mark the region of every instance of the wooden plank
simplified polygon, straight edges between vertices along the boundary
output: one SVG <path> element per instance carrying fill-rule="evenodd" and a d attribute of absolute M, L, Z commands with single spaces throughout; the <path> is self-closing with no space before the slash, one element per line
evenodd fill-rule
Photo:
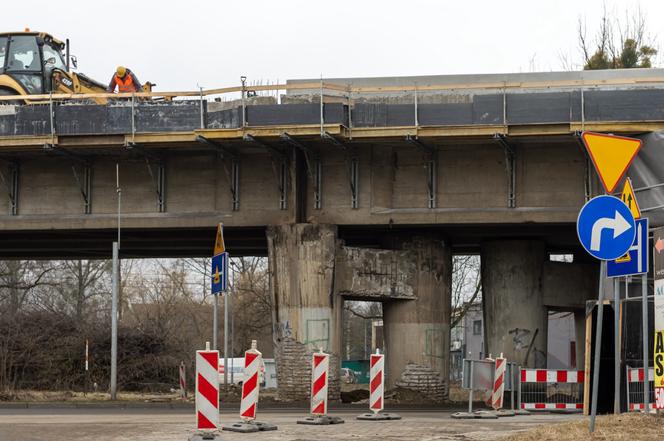
<path fill-rule="evenodd" d="M 377 86 L 354 87 L 349 84 L 335 84 L 322 81 L 323 91 L 328 90 L 354 94 L 369 93 L 384 93 L 426 91 L 479 90 L 534 89 L 569 88 L 626 85 L 655 84 L 664 84 L 664 77 L 658 76 L 640 78 L 626 78 L 591 80 L 582 79 L 570 80 L 540 81 L 505 81 L 423 85 Z M 178 97 L 195 97 L 242 92 L 243 86 L 233 86 L 199 91 L 164 91 L 129 93 L 103 93 L 69 94 L 57 93 L 51 94 L 21 95 L 21 99 L 36 101 L 79 99 L 129 98 L 133 96 L 138 98 L 161 97 L 173 98 Z M 259 91 L 302 90 L 320 90 L 321 82 L 245 86 L 244 90 Z M 0 96 L 0 101 L 7 101 L 16 100 L 16 96 Z"/>
<path fill-rule="evenodd" d="M 0 138 L 0 148 L 5 147 L 37 146 L 41 147 L 45 144 L 58 143 L 58 136 L 53 137 L 50 135 L 47 136 L 15 136 L 9 137 L 5 136 Z"/>
<path fill-rule="evenodd" d="M 585 123 L 577 122 L 570 123 L 570 131 L 583 131 L 610 132 L 615 133 L 630 134 L 664 130 L 664 121 L 631 122 L 604 121 L 602 122 Z"/>

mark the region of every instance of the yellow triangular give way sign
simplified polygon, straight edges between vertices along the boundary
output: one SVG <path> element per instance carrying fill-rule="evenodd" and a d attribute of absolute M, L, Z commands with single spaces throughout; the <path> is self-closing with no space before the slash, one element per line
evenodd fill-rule
<path fill-rule="evenodd" d="M 642 142 L 638 139 L 612 135 L 590 132 L 582 132 L 582 139 L 603 185 L 607 193 L 612 193 L 623 176 L 640 149 Z"/>
<path fill-rule="evenodd" d="M 223 224 L 219 223 L 217 230 L 213 255 L 215 256 L 225 252 L 225 244 L 223 236 Z"/>

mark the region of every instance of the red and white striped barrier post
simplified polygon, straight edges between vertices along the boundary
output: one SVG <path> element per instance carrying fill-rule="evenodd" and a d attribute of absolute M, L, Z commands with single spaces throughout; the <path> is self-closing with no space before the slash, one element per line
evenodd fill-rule
<path fill-rule="evenodd" d="M 364 420 L 379 420 L 402 419 L 399 415 L 395 414 L 383 413 L 384 405 L 384 355 L 377 349 L 375 354 L 370 355 L 370 390 L 369 407 L 373 414 L 364 414 L 357 417 L 357 419 Z"/>
<path fill-rule="evenodd" d="M 276 426 L 266 423 L 256 421 L 257 410 L 259 395 L 260 371 L 262 364 L 262 355 L 257 349 L 257 344 L 256 340 L 252 340 L 251 349 L 245 351 L 244 364 L 244 380 L 242 386 L 242 391 L 240 411 L 241 422 L 232 424 L 229 426 L 224 426 L 222 430 L 233 431 L 243 433 L 250 433 L 259 431 L 276 430 Z"/>
<path fill-rule="evenodd" d="M 186 380 L 186 374 L 185 365 L 184 361 L 181 361 L 179 368 L 179 381 L 180 393 L 180 397 L 183 401 L 187 399 Z"/>
<path fill-rule="evenodd" d="M 197 429 L 200 432 L 190 439 L 208 439 L 210 435 L 215 436 L 219 435 L 210 433 L 215 432 L 219 429 L 219 399 L 218 368 L 219 352 L 215 350 L 210 350 L 208 341 L 205 350 L 200 350 L 196 352 L 196 391 L 195 398 Z"/>
<path fill-rule="evenodd" d="M 298 424 L 323 425 L 344 423 L 342 419 L 338 417 L 330 417 L 327 415 L 329 372 L 330 355 L 323 352 L 321 347 L 319 352 L 312 355 L 311 401 L 310 412 L 312 416 L 297 421 Z"/>
<path fill-rule="evenodd" d="M 491 405 L 494 410 L 499 411 L 503 406 L 503 398 L 504 396 L 505 382 L 506 360 L 501 352 L 501 356 L 495 359 L 495 368 L 493 390 L 491 398 Z"/>
<path fill-rule="evenodd" d="M 504 404 L 505 385 L 506 381 L 507 361 L 501 352 L 500 357 L 495 357 L 494 378 L 491 400 L 491 406 L 494 410 L 497 416 L 504 417 L 514 416 L 517 414 L 512 410 L 506 410 L 502 409 Z M 513 381 L 510 382 L 513 391 Z"/>
<path fill-rule="evenodd" d="M 524 390 L 524 384 L 534 383 L 545 384 L 576 384 L 580 385 L 584 383 L 584 371 L 566 370 L 526 369 L 521 369 L 520 376 L 521 385 L 520 390 L 520 408 L 530 410 L 549 410 L 556 409 L 579 410 L 583 410 L 583 398 L 582 393 L 579 393 L 574 402 L 542 402 L 538 399 L 546 394 L 539 389 L 534 391 Z M 531 394 L 538 398 L 536 402 L 532 400 Z M 560 396 L 561 394 L 555 395 Z"/>

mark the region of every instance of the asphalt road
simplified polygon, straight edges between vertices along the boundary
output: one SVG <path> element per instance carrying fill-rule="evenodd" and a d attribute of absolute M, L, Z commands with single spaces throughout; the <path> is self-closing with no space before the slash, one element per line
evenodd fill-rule
<path fill-rule="evenodd" d="M 559 415 L 541 414 L 503 418 L 496 420 L 458 420 L 450 418 L 451 412 L 423 411 L 399 411 L 403 419 L 398 421 L 370 422 L 354 420 L 359 412 L 343 411 L 330 413 L 344 418 L 345 424 L 330 426 L 306 426 L 296 424 L 296 420 L 305 416 L 302 412 L 277 410 L 259 413 L 259 420 L 278 425 L 278 431 L 249 434 L 222 433 L 220 440 L 258 440 L 263 441 L 286 440 L 299 441 L 350 440 L 354 441 L 375 440 L 388 441 L 433 440 L 493 440 L 506 435 L 542 424 L 549 424 L 583 417 L 579 415 Z M 32 408 L 28 409 L 0 409 L 0 441 L 134 441 L 186 441 L 194 432 L 194 415 L 189 409 L 112 409 Z M 234 414 L 223 414 L 221 420 L 223 425 L 237 421 Z"/>

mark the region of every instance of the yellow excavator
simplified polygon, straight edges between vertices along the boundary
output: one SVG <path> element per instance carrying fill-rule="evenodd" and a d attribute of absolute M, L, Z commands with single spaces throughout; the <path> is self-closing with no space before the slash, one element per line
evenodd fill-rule
<path fill-rule="evenodd" d="M 29 95 L 36 95 L 54 93 L 69 93 L 76 94 L 105 93 L 107 86 L 92 79 L 81 73 L 73 72 L 70 68 L 70 63 L 76 68 L 76 58 L 69 55 L 69 40 L 65 43 L 56 39 L 49 34 L 41 32 L 31 32 L 28 28 L 23 32 L 0 33 L 0 96 Z M 100 97 L 92 100 L 100 104 L 105 104 L 107 99 Z M 148 82 L 144 87 L 144 91 L 151 91 L 152 84 Z M 28 100 L 14 100 L 18 102 L 36 102 Z M 1 105 L 8 101 L 0 101 Z"/>

